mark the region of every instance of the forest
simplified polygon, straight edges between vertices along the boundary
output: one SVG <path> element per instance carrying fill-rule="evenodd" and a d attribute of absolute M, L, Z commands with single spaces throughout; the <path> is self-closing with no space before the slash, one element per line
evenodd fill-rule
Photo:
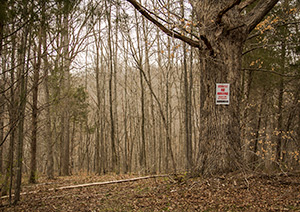
<path fill-rule="evenodd" d="M 234 172 L 253 173 L 294 173 L 300 170 L 300 15 L 300 0 L 233 0 L 229 1 L 189 0 L 146 0 L 0 0 L 0 196 L 8 198 L 10 203 L 17 203 L 21 199 L 22 185 L 39 183 L 44 178 L 51 182 L 59 177 L 92 176 L 148 176 L 181 174 L 191 177 L 210 177 L 227 175 Z M 216 83 L 228 83 L 230 87 L 229 105 L 216 105 Z"/>

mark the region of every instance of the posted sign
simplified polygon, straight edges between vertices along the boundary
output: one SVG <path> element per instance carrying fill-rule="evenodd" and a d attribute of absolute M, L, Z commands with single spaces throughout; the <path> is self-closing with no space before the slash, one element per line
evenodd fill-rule
<path fill-rule="evenodd" d="M 229 105 L 230 89 L 229 91 L 230 85 L 231 84 L 225 83 L 217 83 L 216 86 L 216 104 L 219 105 Z"/>

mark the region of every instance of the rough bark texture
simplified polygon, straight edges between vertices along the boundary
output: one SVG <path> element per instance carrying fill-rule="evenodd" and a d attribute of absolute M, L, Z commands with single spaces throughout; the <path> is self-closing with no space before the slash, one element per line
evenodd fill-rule
<path fill-rule="evenodd" d="M 200 130 L 201 134 L 200 139 L 200 152 L 201 152 L 198 165 L 203 174 L 211 174 L 222 173 L 234 170 L 238 167 L 240 159 L 240 112 L 239 108 L 240 92 L 240 72 L 241 64 L 240 60 L 241 54 L 241 43 L 228 42 L 224 42 L 216 49 L 224 52 L 214 57 L 207 57 L 201 58 L 201 99 Z M 216 105 L 215 101 L 216 83 L 230 83 L 230 105 Z"/>
<path fill-rule="evenodd" d="M 200 130 L 201 134 L 200 139 L 200 154 L 197 168 L 204 174 L 214 174 L 228 172 L 234 170 L 239 166 L 240 157 L 240 113 L 239 106 L 241 82 L 240 79 L 241 61 L 243 44 L 246 38 L 246 34 L 244 28 L 239 28 L 229 31 L 230 28 L 241 25 L 240 21 L 242 19 L 236 6 L 220 17 L 220 13 L 226 6 L 226 1 L 210 2 L 212 1 L 198 1 L 199 3 L 195 5 L 201 34 L 205 35 L 212 48 L 202 51 L 200 57 L 201 75 L 201 99 Z M 230 105 L 216 105 L 215 101 L 216 83 L 230 83 Z M 220 23 L 215 23 L 220 19 Z"/>

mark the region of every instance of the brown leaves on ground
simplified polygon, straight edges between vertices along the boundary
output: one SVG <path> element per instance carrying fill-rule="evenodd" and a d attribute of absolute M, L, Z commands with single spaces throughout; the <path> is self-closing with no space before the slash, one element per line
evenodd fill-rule
<path fill-rule="evenodd" d="M 60 177 L 53 181 L 49 182 L 45 181 L 35 185 L 25 185 L 22 191 L 28 193 L 21 196 L 21 202 L 15 206 L 9 206 L 6 199 L 0 199 L 1 203 L 0 211 L 39 211 L 43 212 L 54 211 L 89 211 L 93 212 L 100 211 L 300 211 L 300 174 L 280 175 L 251 175 L 237 174 L 228 176 L 216 177 L 208 179 L 198 178 L 193 178 L 189 179 L 184 176 L 175 176 L 147 179 L 131 182 L 60 190 L 54 189 L 63 186 L 77 184 L 134 178 L 135 176 L 126 175 L 100 176 L 80 176 Z"/>

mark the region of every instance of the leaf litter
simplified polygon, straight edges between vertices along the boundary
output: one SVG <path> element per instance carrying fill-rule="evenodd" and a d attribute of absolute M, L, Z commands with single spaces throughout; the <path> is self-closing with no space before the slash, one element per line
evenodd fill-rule
<path fill-rule="evenodd" d="M 41 178 L 39 183 L 34 185 L 30 184 L 24 185 L 20 202 L 16 205 L 9 205 L 7 198 L 0 199 L 0 211 L 28 211 L 43 212 L 58 211 L 83 212 L 87 211 L 91 212 L 106 211 L 300 211 L 300 173 L 271 175 L 261 174 L 234 174 L 209 178 L 190 178 L 185 175 L 174 175 L 141 179 L 133 181 L 124 180 L 138 178 L 138 176 L 130 175 L 107 175 L 103 176 L 89 175 L 82 175 L 63 177 L 59 177 L 51 181 Z M 90 186 L 66 189 L 57 189 L 74 185 L 90 184 L 96 182 L 112 182 L 112 180 L 119 183 L 102 184 Z"/>

